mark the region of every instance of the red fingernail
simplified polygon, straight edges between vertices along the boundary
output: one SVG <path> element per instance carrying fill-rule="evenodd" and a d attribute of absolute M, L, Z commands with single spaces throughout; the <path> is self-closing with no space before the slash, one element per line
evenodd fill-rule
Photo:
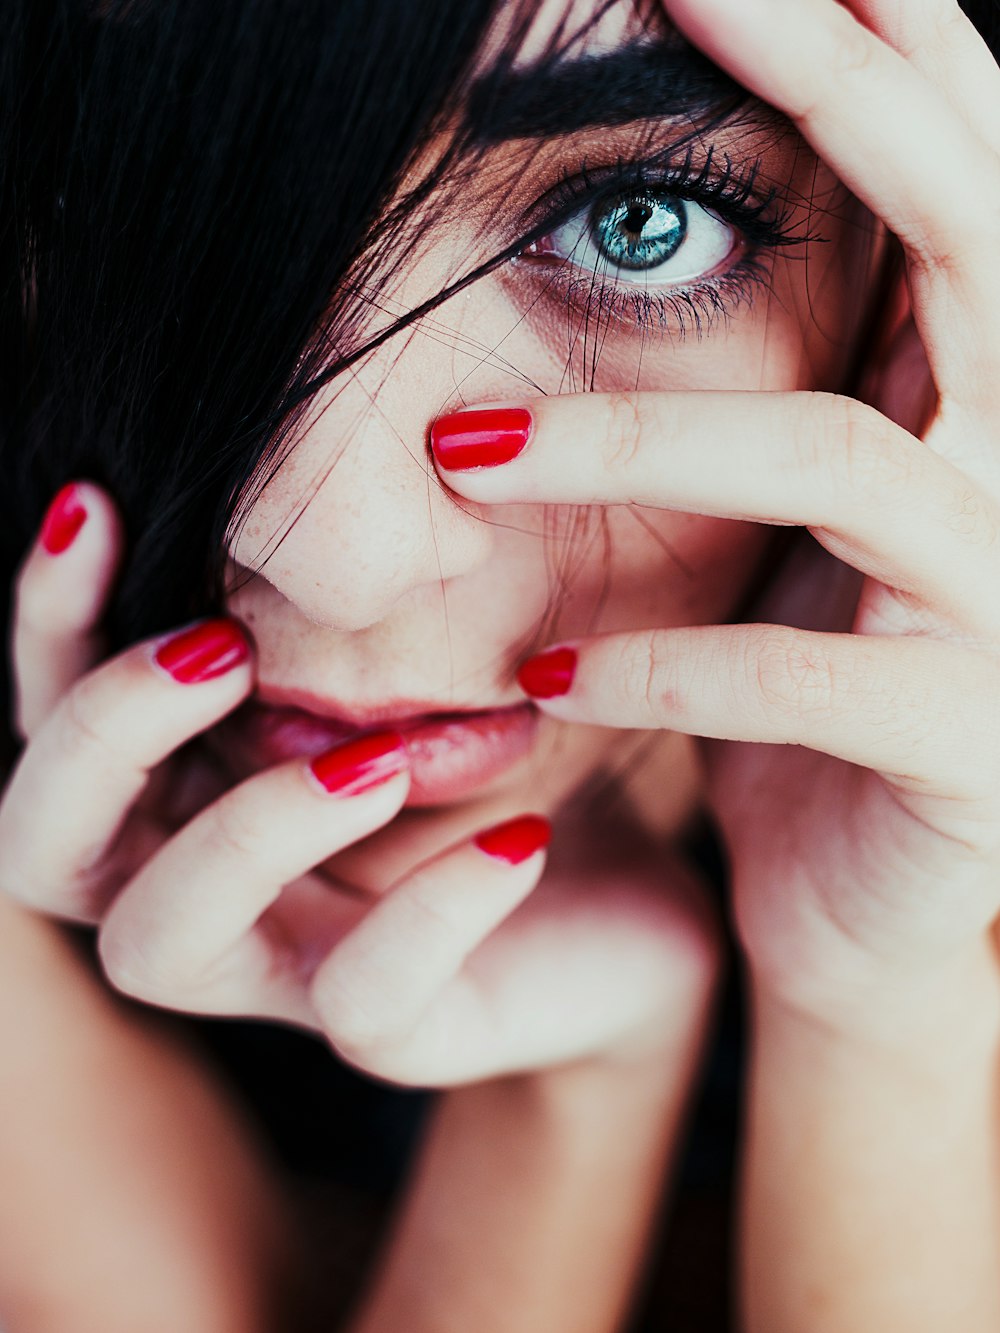
<path fill-rule="evenodd" d="M 331 749 L 312 760 L 310 766 L 313 775 L 328 793 L 345 796 L 359 795 L 380 785 L 404 771 L 409 760 L 403 738 L 393 731 L 364 736 Z"/>
<path fill-rule="evenodd" d="M 86 509 L 80 501 L 78 487 L 73 483 L 69 483 L 58 492 L 48 508 L 41 527 L 40 540 L 44 550 L 53 555 L 64 552 L 72 544 L 85 522 L 87 515 Z"/>
<path fill-rule="evenodd" d="M 529 697 L 537 699 L 548 699 L 566 695 L 571 689 L 576 671 L 578 659 L 576 650 L 569 648 L 556 648 L 526 660 L 518 669 L 517 678 L 522 689 Z"/>
<path fill-rule="evenodd" d="M 431 446 L 438 462 L 445 470 L 462 471 L 493 467 L 509 462 L 519 455 L 528 443 L 532 428 L 532 415 L 523 408 L 503 408 L 456 413 L 441 418 L 431 426 Z"/>
<path fill-rule="evenodd" d="M 206 621 L 182 631 L 160 646 L 153 659 L 177 681 L 184 684 L 201 683 L 225 674 L 247 659 L 250 652 L 249 645 L 239 626 L 230 620 L 221 618 Z"/>
<path fill-rule="evenodd" d="M 512 865 L 519 865 L 550 844 L 551 826 L 547 819 L 536 815 L 521 816 L 482 832 L 473 839 L 476 845 L 488 855 Z"/>

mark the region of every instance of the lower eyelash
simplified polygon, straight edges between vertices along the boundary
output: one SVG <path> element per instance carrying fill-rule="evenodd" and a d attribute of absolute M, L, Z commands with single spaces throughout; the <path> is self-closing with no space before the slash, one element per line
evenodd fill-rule
<path fill-rule="evenodd" d="M 792 210 L 776 188 L 759 194 L 760 159 L 737 167 L 732 158 L 709 147 L 700 166 L 695 162 L 693 149 L 689 144 L 677 161 L 675 148 L 663 151 L 647 162 L 619 162 L 608 170 L 582 166 L 575 177 L 566 177 L 544 197 L 546 218 L 533 226 L 528 242 L 541 237 L 596 200 L 651 189 L 664 190 L 702 206 L 736 229 L 742 239 L 735 262 L 727 269 L 684 286 L 648 288 L 632 283 L 616 283 L 598 272 L 585 273 L 569 260 L 553 263 L 546 293 L 557 283 L 565 290 L 567 305 L 582 307 L 584 320 L 599 319 L 682 340 L 692 335 L 702 338 L 752 304 L 761 288 L 770 289 L 774 256 L 778 251 L 792 249 L 812 239 L 809 231 L 797 232 L 792 224 Z M 516 261 L 530 262 L 525 248 L 520 251 Z"/>
<path fill-rule="evenodd" d="M 586 276 L 569 261 L 551 266 L 551 277 L 545 288 L 546 296 L 557 286 L 564 293 L 567 304 L 581 310 L 585 322 L 612 320 L 621 325 L 630 325 L 643 334 L 656 333 L 681 342 L 692 336 L 701 339 L 729 322 L 740 310 L 749 308 L 761 290 L 770 290 L 772 273 L 771 255 L 748 251 L 727 271 L 686 286 L 651 289 L 632 284 L 617 284 L 594 272 Z"/>

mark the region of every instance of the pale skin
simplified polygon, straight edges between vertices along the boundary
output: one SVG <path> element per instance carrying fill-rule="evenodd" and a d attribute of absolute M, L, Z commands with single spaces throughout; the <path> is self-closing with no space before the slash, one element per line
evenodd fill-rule
<path fill-rule="evenodd" d="M 531 404 L 535 428 L 527 451 L 503 469 L 443 476 L 450 488 L 482 506 L 535 503 L 656 506 L 720 519 L 805 526 L 838 561 L 810 561 L 769 605 L 766 620 L 806 628 L 712 627 L 572 641 L 580 661 L 570 694 L 541 705 L 552 718 L 711 737 L 711 795 L 733 857 L 738 924 L 757 999 L 756 1058 L 746 1176 L 745 1304 L 749 1329 L 940 1328 L 960 1289 L 970 1331 L 1000 1320 L 994 1070 L 997 974 L 989 933 L 998 908 L 994 575 L 997 407 L 987 366 L 1000 338 L 993 238 L 980 221 L 1000 213 L 996 144 L 985 139 L 997 101 L 996 70 L 971 31 L 944 4 L 890 17 L 887 6 L 853 7 L 868 30 L 828 0 L 793 7 L 679 0 L 669 13 L 721 66 L 792 117 L 819 153 L 906 245 L 914 318 L 941 404 L 921 438 L 846 400 L 780 394 L 550 398 Z M 116 985 L 157 1003 L 217 1012 L 260 1013 L 314 1026 L 362 1068 L 402 1081 L 460 1083 L 580 1060 L 603 1066 L 673 1051 L 672 1076 L 657 1088 L 640 1078 L 648 1162 L 662 1163 L 670 1144 L 653 1127 L 675 1121 L 705 1018 L 713 968 L 712 930 L 682 879 L 667 898 L 631 868 L 603 884 L 581 929 L 533 969 L 531 939 L 552 942 L 548 923 L 574 920 L 553 880 L 535 908 L 497 929 L 535 889 L 542 853 L 515 868 L 488 863 L 461 827 L 423 863 L 380 878 L 393 889 L 369 911 L 346 899 L 317 923 L 330 950 L 293 966 L 256 922 L 282 898 L 288 931 L 312 903 L 308 871 L 393 820 L 406 795 L 406 773 L 349 800 L 318 797 L 299 763 L 257 776 L 200 812 L 138 810 L 119 831 L 151 768 L 237 703 L 253 687 L 252 663 L 186 692 L 157 672 L 144 645 L 101 667 L 96 627 L 120 549 L 112 507 L 91 488 L 85 532 L 58 562 L 35 550 L 23 573 L 18 640 L 21 727 L 32 742 L 0 812 L 3 885 L 36 907 L 101 923 L 102 959 Z M 641 1240 L 644 1193 L 624 1190 L 621 1255 L 606 1268 L 604 1327 L 613 1327 Z M 845 564 L 865 577 L 854 621 L 815 616 Z M 383 1290 L 408 1310 L 407 1254 L 428 1232 L 405 1224 Z M 251 839 L 261 807 L 295 839 Z M 891 120 L 865 112 L 889 89 L 909 114 Z M 551 1203 L 578 1178 L 576 1161 L 546 1195 Z M 558 965 L 565 1008 L 544 1007 Z M 57 813 L 85 810 L 76 838 Z M 236 885 L 205 911 L 206 886 Z M 936 1158 L 923 1156 L 928 1136 L 944 1123 Z M 936 164 L 932 188 L 912 145 Z M 449 1194 L 446 1165 L 428 1188 Z M 804 1159 L 787 1127 L 797 1125 L 809 1150 Z M 589 1254 L 596 1238 L 564 1233 Z M 461 893 L 471 869 L 483 892 Z M 529 1138 L 547 1119 L 525 1116 Z"/>
<path fill-rule="evenodd" d="M 675 1 L 667 7 L 680 26 L 717 61 L 788 114 L 852 190 L 904 241 L 913 320 L 939 400 L 931 420 L 911 433 L 871 409 L 837 397 L 665 395 L 549 400 L 533 406 L 535 430 L 527 450 L 505 467 L 445 475 L 450 485 L 477 502 L 643 503 L 807 528 L 819 546 L 803 550 L 754 625 L 647 632 L 572 642 L 579 661 L 569 693 L 540 704 L 557 718 L 686 731 L 727 743 L 709 746 L 712 797 L 732 857 L 736 918 L 755 993 L 755 1055 L 744 1193 L 744 1295 L 750 1330 L 938 1329 L 960 1312 L 963 1329 L 994 1329 L 1000 1319 L 1000 1201 L 997 1140 L 998 972 L 993 928 L 1000 905 L 996 580 L 1000 411 L 992 365 L 1000 339 L 995 222 L 1000 204 L 997 67 L 955 5 L 852 5 Z M 920 402 L 910 359 L 885 368 L 884 400 Z M 844 564 L 862 576 L 844 602 Z"/>
<path fill-rule="evenodd" d="M 466 841 L 437 860 L 438 875 L 414 875 L 383 900 L 381 915 L 352 902 L 352 919 L 366 923 L 345 936 L 335 974 L 344 1048 L 363 1066 L 405 1081 L 459 1083 L 490 1073 L 493 1079 L 444 1099 L 397 1226 L 351 1328 L 360 1333 L 437 1333 L 474 1326 L 490 1333 L 599 1333 L 622 1324 L 667 1171 L 675 1155 L 711 1014 L 717 966 L 715 927 L 682 868 L 672 898 L 663 901 L 650 875 L 613 870 L 615 918 L 598 898 L 565 941 L 565 976 L 583 989 L 601 960 L 611 986 L 620 975 L 621 1007 L 608 1009 L 596 994 L 570 1027 L 557 1016 L 528 1039 L 513 1021 L 489 1040 L 475 999 L 452 974 L 479 935 L 531 890 L 544 854 L 509 868 Z M 8 1185 L 0 1205 L 0 1312 L 19 1333 L 58 1333 L 88 1317 L 95 1331 L 186 1327 L 211 1333 L 283 1326 L 297 1238 L 276 1173 L 255 1158 L 254 1146 L 206 1069 L 183 1063 L 183 1051 L 121 1016 L 49 923 L 8 902 L 2 943 L 11 1027 L 6 1035 L 4 1075 L 17 1094 L 7 1105 L 0 1155 Z M 76 809 L 93 777 L 94 750 L 113 758 L 100 783 L 109 794 L 123 781 L 120 746 L 135 736 L 139 718 L 213 707 L 213 682 L 188 689 L 162 676 L 141 648 L 87 676 L 86 667 L 101 651 L 95 633 L 114 556 L 115 515 L 102 493 L 87 487 L 88 529 L 72 551 L 53 557 L 40 544 L 29 557 L 19 587 L 20 719 L 27 734 L 40 724 L 62 750 L 62 764 L 41 766 L 38 780 L 65 813 Z M 303 762 L 248 783 L 272 804 L 283 788 L 302 804 L 295 855 L 312 825 L 323 840 L 306 854 L 316 859 L 345 837 L 394 814 L 405 790 L 406 773 L 362 795 L 334 797 L 319 792 Z M 548 936 L 569 903 L 554 886 L 549 906 L 496 954 L 498 994 L 510 984 L 510 1005 L 551 978 L 546 951 L 520 971 L 532 929 Z M 102 738 L 86 721 L 87 693 L 106 688 L 132 718 Z M 409 1033 L 381 1042 L 372 1022 L 393 1026 L 424 1005 L 430 1014 Z M 300 1003 L 307 984 L 278 970 L 274 995 Z M 157 835 L 151 814 L 137 816 L 135 841 L 145 849 Z M 253 670 L 239 666 L 219 687 L 240 696 Z M 38 1139 L 54 1104 L 73 1126 Z M 135 1238 L 124 1276 L 115 1243 L 119 1230 Z M 134 1161 L 169 1162 L 170 1172 L 136 1176 Z M 266 848 L 237 848 L 224 838 L 223 855 L 260 858 Z M 77 789 L 58 786 L 83 750 Z M 181 1160 L 164 1156 L 165 1133 L 173 1127 Z M 20 1013 L 38 1003 L 46 1017 L 26 1026 Z M 33 1262 L 54 1248 L 79 1262 Z M 84 1017 L 89 1040 L 82 1051 L 76 1029 Z M 214 885 L 234 875 L 216 866 Z M 92 1199 L 105 1201 L 95 1226 Z M 611 929 L 621 938 L 610 960 Z"/>

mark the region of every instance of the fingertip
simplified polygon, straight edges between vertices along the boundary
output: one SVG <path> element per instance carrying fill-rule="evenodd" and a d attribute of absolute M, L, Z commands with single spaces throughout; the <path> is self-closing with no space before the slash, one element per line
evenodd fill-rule
<path fill-rule="evenodd" d="M 179 685 L 201 684 L 229 674 L 252 661 L 253 649 L 250 639 L 241 623 L 229 617 L 215 617 L 200 621 L 152 641 L 151 648 L 153 665 Z"/>
<path fill-rule="evenodd" d="M 89 633 L 94 629 L 103 615 L 125 546 L 123 526 L 118 510 L 107 493 L 93 483 L 74 480 L 61 487 L 50 503 L 19 575 L 19 604 L 24 614 L 51 635 Z"/>
<path fill-rule="evenodd" d="M 534 430 L 533 414 L 526 407 L 492 404 L 481 408 L 469 408 L 440 417 L 432 425 L 430 431 L 431 452 L 440 471 L 457 474 L 481 473 L 513 461 L 527 446 Z"/>
<path fill-rule="evenodd" d="M 85 536 L 91 549 L 97 542 L 117 556 L 123 544 L 123 527 L 117 507 L 104 489 L 89 481 L 76 479 L 68 482 L 60 488 L 52 499 L 43 517 L 38 534 L 38 546 L 48 556 L 60 556 L 81 545 Z"/>
<path fill-rule="evenodd" d="M 519 866 L 547 849 L 551 840 L 551 824 L 547 818 L 534 814 L 524 814 L 482 831 L 473 838 L 474 845 L 493 860 L 512 866 Z"/>
<path fill-rule="evenodd" d="M 310 760 L 307 767 L 311 780 L 324 794 L 345 798 L 362 795 L 381 787 L 400 777 L 409 776 L 409 757 L 404 738 L 397 732 L 388 731 L 365 735 L 337 745 Z"/>
<path fill-rule="evenodd" d="M 524 661 L 517 670 L 517 681 L 521 688 L 533 701 L 545 701 L 566 696 L 572 688 L 578 665 L 578 651 L 573 647 L 564 645 L 548 649 Z"/>
<path fill-rule="evenodd" d="M 65 552 L 75 541 L 87 518 L 87 509 L 79 487 L 75 482 L 69 482 L 59 490 L 51 502 L 43 518 L 39 534 L 39 544 L 47 555 L 59 555 Z"/>

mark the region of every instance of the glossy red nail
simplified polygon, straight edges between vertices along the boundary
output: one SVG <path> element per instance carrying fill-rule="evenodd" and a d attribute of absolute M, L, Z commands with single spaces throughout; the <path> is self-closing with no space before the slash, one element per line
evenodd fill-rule
<path fill-rule="evenodd" d="M 183 684 L 201 683 L 225 674 L 247 659 L 250 653 L 249 645 L 240 627 L 231 620 L 220 618 L 202 622 L 179 633 L 160 646 L 153 659 L 177 681 Z"/>
<path fill-rule="evenodd" d="M 522 690 L 530 697 L 536 699 L 549 699 L 566 695 L 571 689 L 577 668 L 578 654 L 573 648 L 556 648 L 526 660 L 518 669 L 517 678 Z"/>
<path fill-rule="evenodd" d="M 456 413 L 441 418 L 431 426 L 431 447 L 441 468 L 452 471 L 465 471 L 502 465 L 517 457 L 527 445 L 532 429 L 532 415 L 523 408 L 500 408 Z"/>
<path fill-rule="evenodd" d="M 524 815 L 479 833 L 474 840 L 477 846 L 488 855 L 511 865 L 519 865 L 549 845 L 551 837 L 551 825 L 547 819 L 536 815 Z"/>
<path fill-rule="evenodd" d="M 310 766 L 313 775 L 328 793 L 344 796 L 359 795 L 381 785 L 405 770 L 408 758 L 404 741 L 397 732 L 385 732 L 365 736 L 339 745 L 313 759 Z"/>
<path fill-rule="evenodd" d="M 44 551 L 53 555 L 62 553 L 72 544 L 85 522 L 87 515 L 86 510 L 80 500 L 78 487 L 70 482 L 58 492 L 48 508 L 41 527 L 40 540 Z"/>

